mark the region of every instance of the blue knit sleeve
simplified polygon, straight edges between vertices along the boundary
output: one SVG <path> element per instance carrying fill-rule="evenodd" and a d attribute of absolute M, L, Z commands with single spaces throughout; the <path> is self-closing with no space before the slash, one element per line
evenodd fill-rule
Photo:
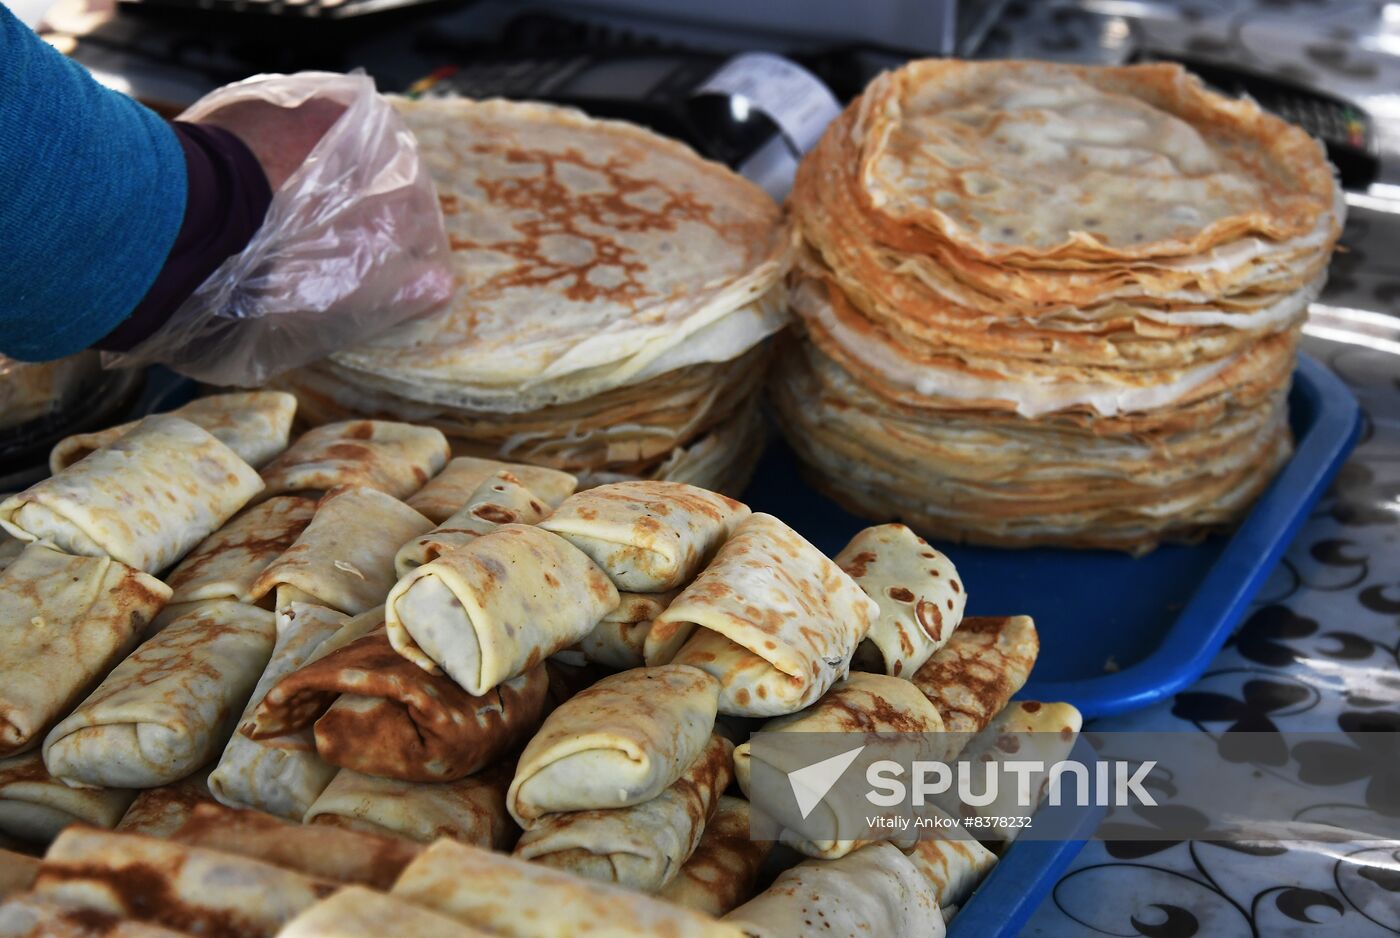
<path fill-rule="evenodd" d="M 170 127 L 157 115 L 126 96 L 98 85 L 84 69 L 59 54 L 0 5 L 0 353 L 23 360 L 47 360 L 76 352 L 101 339 L 131 313 L 158 275 L 180 228 L 185 208 L 186 174 L 183 151 Z"/>

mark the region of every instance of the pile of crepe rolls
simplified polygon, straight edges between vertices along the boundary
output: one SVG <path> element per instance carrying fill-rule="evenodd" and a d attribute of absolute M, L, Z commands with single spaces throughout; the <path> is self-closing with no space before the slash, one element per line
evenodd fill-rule
<path fill-rule="evenodd" d="M 451 438 L 456 453 L 548 466 L 579 476 L 584 485 L 634 478 L 675 480 L 738 493 L 751 472 L 763 439 L 758 400 L 772 336 L 788 322 L 783 278 L 791 260 L 792 238 L 777 205 L 755 185 L 683 146 L 628 123 L 590 119 L 577 111 L 542 104 L 438 98 L 397 103 L 436 182 L 457 269 L 458 288 L 447 312 L 282 377 L 276 384 L 299 397 L 302 418 L 315 423 L 370 416 L 434 426 Z"/>
<path fill-rule="evenodd" d="M 803 241 L 790 292 L 801 333 L 776 370 L 772 390 L 787 434 L 819 486 L 852 509 L 879 518 L 897 517 L 939 538 L 1003 545 L 1047 544 L 1146 551 L 1164 540 L 1192 540 L 1238 521 L 1291 452 L 1287 396 L 1301 324 L 1320 289 L 1344 216 L 1340 189 L 1318 142 L 1247 101 L 1223 98 L 1174 65 L 1091 68 L 1031 62 L 924 61 L 882 75 L 834 122 L 800 169 L 790 204 Z"/>
<path fill-rule="evenodd" d="M 1046 729 L 1067 740 L 1080 728 L 1068 704 L 1012 703 L 1039 651 L 1030 619 L 963 617 L 966 596 L 952 563 L 902 524 L 864 529 L 832 560 L 779 520 L 700 487 L 632 480 L 575 492 L 576 479 L 556 470 L 450 455 L 438 430 L 366 419 L 316 427 L 288 445 L 294 400 L 274 391 L 204 398 L 179 411 L 59 444 L 52 477 L 0 503 L 0 523 L 21 547 L 0 572 L 0 937 L 74 934 L 247 936 L 496 935 L 797 935 L 817 915 L 837 934 L 940 935 L 1016 831 L 1004 828 L 896 843 L 841 829 L 825 840 L 751 838 L 752 730 L 943 734 L 972 759 L 998 759 L 1007 734 Z"/>

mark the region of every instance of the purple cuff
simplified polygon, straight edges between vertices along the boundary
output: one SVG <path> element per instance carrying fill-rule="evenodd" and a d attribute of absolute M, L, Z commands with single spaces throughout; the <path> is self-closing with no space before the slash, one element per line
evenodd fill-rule
<path fill-rule="evenodd" d="M 170 124 L 183 149 L 187 169 L 188 191 L 182 225 L 160 273 L 134 311 L 94 347 L 111 351 L 127 351 L 153 334 L 225 259 L 242 251 L 262 223 L 272 196 L 265 174 L 252 152 L 235 134 L 218 127 L 176 121 Z"/>

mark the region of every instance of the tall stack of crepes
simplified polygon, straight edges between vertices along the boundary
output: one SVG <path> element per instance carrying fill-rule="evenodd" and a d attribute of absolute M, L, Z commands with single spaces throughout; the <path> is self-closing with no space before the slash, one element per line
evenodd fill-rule
<path fill-rule="evenodd" d="M 1191 540 L 1237 521 L 1291 453 L 1287 395 L 1301 324 L 1322 283 L 1344 217 L 1340 192 L 1320 144 L 1246 100 L 1220 98 L 1175 65 L 1084 68 L 1028 62 L 927 61 L 878 77 L 830 128 L 800 169 L 791 204 L 803 241 L 790 293 L 802 337 L 786 350 L 772 386 L 785 430 L 815 479 L 835 498 L 865 515 L 898 518 L 941 538 L 1007 545 L 1049 544 L 1147 551 L 1165 540 Z"/>
<path fill-rule="evenodd" d="M 734 491 L 748 478 L 762 426 L 756 409 L 769 338 L 787 323 L 783 276 L 790 260 L 791 238 L 777 205 L 756 186 L 679 144 L 627 123 L 591 119 L 578 112 L 549 105 L 435 98 L 398 104 L 435 179 L 454 253 L 459 286 L 447 313 L 280 379 L 300 399 L 302 416 L 316 423 L 369 415 L 435 426 L 450 437 L 458 454 L 494 457 L 566 470 L 589 484 L 627 478 L 667 479 Z"/>

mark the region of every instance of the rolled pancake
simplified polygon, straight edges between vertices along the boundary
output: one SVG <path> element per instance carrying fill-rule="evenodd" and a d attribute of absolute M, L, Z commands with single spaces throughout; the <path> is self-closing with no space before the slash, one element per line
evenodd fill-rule
<path fill-rule="evenodd" d="M 148 573 L 155 573 L 175 562 L 237 512 L 262 488 L 261 478 L 237 454 L 206 431 L 176 416 L 148 417 L 118 441 L 56 475 L 0 502 L 0 526 L 24 541 L 45 540 L 67 553 L 91 556 L 106 555 Z"/>
<path fill-rule="evenodd" d="M 408 541 L 399 550 L 395 558 L 395 572 L 401 576 L 449 551 L 463 546 L 480 536 L 509 523 L 535 524 L 548 516 L 550 508 L 515 475 L 504 470 L 486 478 L 467 500 L 460 510 L 426 534 Z"/>
<path fill-rule="evenodd" d="M 739 716 L 774 716 L 794 712 L 816 700 L 836 680 L 846 675 L 852 655 L 879 610 L 844 571 L 776 517 L 759 513 L 747 518 L 710 564 L 655 621 L 645 643 L 648 664 L 674 660 L 704 669 L 721 680 L 720 713 Z M 689 637 L 690 648 L 680 649 Z"/>
<path fill-rule="evenodd" d="M 326 763 L 378 776 L 423 782 L 451 781 L 470 775 L 522 744 L 539 726 L 546 707 L 548 676 L 542 664 L 479 695 L 469 695 L 446 676 L 429 674 L 394 652 L 383 629 L 379 629 L 281 678 L 251 711 L 242 732 L 254 740 L 293 732 L 314 723 L 315 748 Z"/>
<path fill-rule="evenodd" d="M 38 858 L 0 848 L 0 901 L 28 889 L 37 875 L 41 863 Z"/>
<path fill-rule="evenodd" d="M 447 840 L 438 841 L 408 867 L 393 888 L 391 894 L 505 938 L 569 938 L 581 934 L 607 935 L 611 938 L 741 938 L 742 931 L 695 912 L 628 890 Z"/>
<path fill-rule="evenodd" d="M 258 600 L 252 594 L 253 583 L 267 567 L 293 545 L 315 514 L 316 500 L 300 496 L 279 496 L 247 508 L 197 546 L 166 578 L 166 582 L 174 592 L 172 603 L 220 599 L 228 599 L 253 604 Z"/>
<path fill-rule="evenodd" d="M 0 576 L 0 711 L 0 756 L 12 755 L 38 745 L 44 732 L 63 715 L 132 648 L 171 595 L 170 588 L 153 577 L 106 557 L 71 556 L 33 543 Z"/>
<path fill-rule="evenodd" d="M 13 897 L 0 905 L 0 938 L 188 938 L 187 934 L 147 923 L 121 920 L 114 916 L 26 894 Z"/>
<path fill-rule="evenodd" d="M 214 803 L 197 806 L 185 823 L 168 837 L 174 842 L 249 857 L 316 878 L 347 884 L 358 884 L 388 890 L 401 872 L 422 850 L 421 846 L 403 838 L 324 826 L 314 827 L 283 821 L 262 812 L 229 808 Z"/>
<path fill-rule="evenodd" d="M 113 829 L 118 832 L 136 834 L 152 837 L 166 838 L 185 823 L 199 805 L 218 805 L 208 788 L 208 770 L 201 771 L 171 784 L 141 791 Z"/>
<path fill-rule="evenodd" d="M 231 449 L 245 462 L 255 468 L 260 467 L 286 448 L 297 404 L 294 395 L 279 391 L 254 391 L 222 394 L 199 398 L 169 413 L 204 429 Z M 57 474 L 93 452 L 117 441 L 138 425 L 140 421 L 133 421 L 99 431 L 68 436 L 53 447 L 49 459 L 51 473 Z"/>
<path fill-rule="evenodd" d="M 905 854 L 933 887 L 935 896 L 945 915 L 950 908 L 962 906 L 997 861 L 996 855 L 959 828 L 941 827 L 925 830 L 913 846 L 905 850 Z M 928 804 L 922 811 L 926 815 L 939 815 L 951 822 L 952 818 Z"/>
<path fill-rule="evenodd" d="M 433 528 L 430 521 L 392 496 L 365 486 L 353 486 L 329 491 L 318 503 L 314 517 L 292 546 L 266 568 L 254 582 L 249 592 L 256 601 L 280 587 L 294 587 L 310 601 L 355 616 L 378 606 L 395 583 L 394 556 L 401 544 Z"/>
<path fill-rule="evenodd" d="M 1009 617 L 967 617 L 941 650 L 913 675 L 912 682 L 935 705 L 949 734 L 973 734 L 982 730 L 1026 682 L 1039 650 L 1039 640 L 1032 618 L 1024 616 Z"/>
<path fill-rule="evenodd" d="M 48 851 L 33 890 L 37 896 L 81 908 L 186 931 L 210 938 L 272 938 L 282 925 L 332 891 L 336 885 L 251 859 L 147 837 L 73 828 L 62 833 Z"/>
<path fill-rule="evenodd" d="M 618 607 L 608 614 L 578 645 L 588 660 L 609 668 L 622 669 L 642 667 L 645 663 L 644 649 L 646 637 L 655 618 L 668 607 L 680 590 L 651 594 L 621 593 Z"/>
<path fill-rule="evenodd" d="M 304 823 L 404 837 L 425 845 L 446 838 L 491 850 L 510 850 L 520 833 L 506 809 L 506 794 L 515 766 L 505 761 L 459 781 L 440 783 L 412 783 L 366 775 L 346 769 L 340 770 L 330 784 L 308 811 Z"/>
<path fill-rule="evenodd" d="M 868 644 L 874 652 L 873 661 L 883 673 L 909 679 L 950 637 L 962 618 L 967 596 L 951 561 L 903 524 L 889 524 L 867 528 L 858 533 L 834 559 L 876 603 L 880 609 L 855 657 L 859 663 Z"/>
<path fill-rule="evenodd" d="M 821 922 L 821 934 L 842 938 L 873 936 L 900 936 L 904 938 L 941 938 L 947 932 L 932 888 L 909 859 L 889 843 L 872 844 L 837 860 L 807 860 L 781 874 L 771 887 L 723 918 L 753 938 L 783 938 L 804 931 L 798 923 Z"/>
<path fill-rule="evenodd" d="M 667 883 L 658 894 L 660 898 L 716 917 L 724 915 L 753 896 L 760 872 L 774 845 L 772 841 L 753 840 L 750 833 L 750 805 L 746 799 L 721 795 L 714 814 L 708 823 L 696 849 L 674 879 Z"/>
<path fill-rule="evenodd" d="M 279 938 L 379 938 L 392 934 L 412 935 L 416 938 L 490 938 L 487 934 L 409 902 L 362 887 L 346 887 L 301 913 L 279 932 Z"/>
<path fill-rule="evenodd" d="M 751 512 L 745 505 L 721 495 L 683 483 L 655 481 L 631 481 L 599 486 L 569 497 L 540 526 L 561 536 L 584 552 L 607 573 L 619 590 L 644 593 L 670 590 L 688 583 Z"/>
<path fill-rule="evenodd" d="M 396 422 L 365 420 L 353 420 L 316 427 L 299 437 L 286 451 L 263 470 L 267 496 L 295 492 L 325 492 L 341 486 L 362 486 L 379 490 L 397 499 L 403 499 L 414 493 L 446 465 L 451 453 L 446 438 L 437 429 Z"/>
<path fill-rule="evenodd" d="M 53 775 L 74 786 L 148 788 L 173 782 L 195 771 L 219 752 L 271 655 L 275 638 L 275 618 L 272 612 L 227 601 L 205 602 L 155 635 L 117 666 L 71 714 L 57 724 L 43 741 L 44 762 Z"/>
<path fill-rule="evenodd" d="M 558 536 L 529 525 L 507 525 L 415 570 L 398 582 L 389 593 L 385 609 L 388 634 L 395 651 L 430 673 L 446 673 L 470 694 L 479 696 L 583 638 L 620 602 L 616 588 L 586 555 Z"/>
<path fill-rule="evenodd" d="M 543 816 L 524 832 L 515 848 L 514 855 L 533 862 L 653 894 L 676 876 L 698 845 L 705 827 L 718 805 L 719 797 L 732 781 L 732 744 L 721 736 L 712 736 L 704 750 L 675 782 L 649 801 L 622 808 L 585 810 Z"/>
<path fill-rule="evenodd" d="M 248 807 L 297 822 L 335 774 L 335 768 L 324 762 L 316 752 L 314 736 L 307 727 L 286 734 L 255 740 L 234 732 L 208 781 L 210 792 L 220 803 L 232 807 Z M 300 668 L 320 645 L 340 630 L 348 617 L 325 607 L 293 602 L 276 612 L 276 639 L 273 652 L 240 718 L 240 724 L 250 719 L 267 692 L 284 677 Z"/>
<path fill-rule="evenodd" d="M 1049 767 L 1067 758 L 1082 727 L 1082 715 L 1072 704 L 1014 700 L 968 743 L 959 758 L 969 763 L 1039 762 L 1046 770 L 1024 774 L 1031 798 L 1029 807 L 1019 801 L 1019 785 L 1004 784 L 998 790 L 997 797 L 986 805 L 964 804 L 955 793 L 945 793 L 934 798 L 934 803 L 948 813 L 970 818 L 1000 819 L 1028 817 L 1034 814 L 1049 785 Z M 1003 821 L 969 828 L 978 840 L 999 850 L 1014 840 L 1024 827 Z"/>
<path fill-rule="evenodd" d="M 0 833 L 26 843 L 46 845 L 67 825 L 79 822 L 105 828 L 113 828 L 136 796 L 135 791 L 119 789 L 73 789 L 49 774 L 38 751 L 27 753 L 0 761 Z"/>
<path fill-rule="evenodd" d="M 680 778 L 710 744 L 719 690 L 716 679 L 694 668 L 670 665 L 629 670 L 607 677 L 568 700 L 551 713 L 523 751 L 507 801 L 513 817 L 527 830 L 547 814 L 595 809 L 621 808 L 653 800 Z"/>
<path fill-rule="evenodd" d="M 759 730 L 766 733 L 812 733 L 841 734 L 860 734 L 867 747 L 900 748 L 892 757 L 908 759 L 909 734 L 943 734 L 943 722 L 933 705 L 909 681 L 882 674 L 852 672 L 848 678 L 838 682 L 817 702 L 802 712 L 768 721 Z M 886 836 L 874 837 L 862 818 L 850 818 L 850 811 L 823 799 L 806 815 L 789 816 L 783 813 L 789 806 L 778 799 L 763 807 L 779 822 L 789 827 L 782 838 L 806 856 L 832 860 L 848 854 L 873 839 L 892 840 Z M 735 749 L 735 775 L 746 797 L 753 798 L 751 744 L 747 741 Z M 790 756 L 798 761 L 791 764 L 772 764 L 772 769 L 784 775 L 804 767 L 810 757 L 778 748 L 759 747 L 764 756 Z M 819 830 L 834 835 L 815 839 L 791 834 L 793 830 Z M 937 748 L 920 758 L 938 759 L 946 757 L 947 748 Z M 856 823 L 855 829 L 847 829 L 843 821 Z"/>
<path fill-rule="evenodd" d="M 407 503 L 437 524 L 441 524 L 461 509 L 476 490 L 487 479 L 500 471 L 507 471 L 514 475 L 552 510 L 577 489 L 577 479 L 569 473 L 544 467 L 472 457 L 459 457 L 451 460 L 444 469 L 421 489 L 407 499 Z"/>

